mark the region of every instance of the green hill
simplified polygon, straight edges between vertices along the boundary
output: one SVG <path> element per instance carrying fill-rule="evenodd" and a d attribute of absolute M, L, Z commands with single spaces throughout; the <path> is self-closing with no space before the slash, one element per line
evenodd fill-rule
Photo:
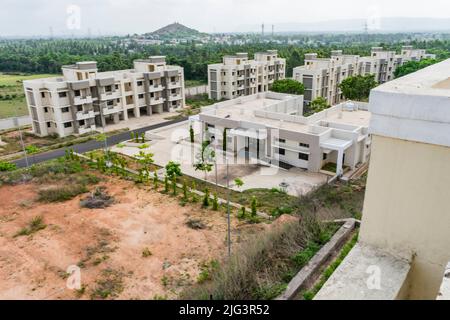
<path fill-rule="evenodd" d="M 151 33 L 146 34 L 146 36 L 151 36 L 155 37 L 156 36 L 160 38 L 183 38 L 197 36 L 202 36 L 207 34 L 203 33 L 202 33 L 197 30 L 187 27 L 179 23 L 175 22 L 159 29 Z"/>

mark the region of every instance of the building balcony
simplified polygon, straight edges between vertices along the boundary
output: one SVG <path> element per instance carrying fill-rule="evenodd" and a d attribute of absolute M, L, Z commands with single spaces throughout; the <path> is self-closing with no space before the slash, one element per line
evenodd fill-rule
<path fill-rule="evenodd" d="M 78 96 L 74 97 L 74 104 L 76 105 L 89 104 L 93 102 L 92 96 Z"/>
<path fill-rule="evenodd" d="M 238 75 L 237 78 L 238 82 L 240 80 L 244 80 L 245 79 L 245 75 L 244 74 L 242 75 Z"/>
<path fill-rule="evenodd" d="M 120 93 L 117 91 L 115 92 L 111 92 L 103 93 L 100 95 L 100 99 L 104 101 L 107 100 L 115 99 L 120 97 Z"/>
<path fill-rule="evenodd" d="M 182 87 L 181 86 L 181 82 L 179 81 L 175 82 L 170 82 L 167 86 L 168 89 L 173 89 Z"/>
<path fill-rule="evenodd" d="M 104 107 L 102 111 L 103 111 L 103 115 L 107 115 L 116 113 L 121 112 L 123 111 L 122 107 L 118 106 L 113 106 L 115 107 Z"/>
<path fill-rule="evenodd" d="M 163 86 L 159 84 L 160 85 L 155 85 L 149 86 L 149 91 L 151 92 L 155 92 L 162 91 L 164 88 L 164 86 Z"/>
<path fill-rule="evenodd" d="M 168 99 L 169 101 L 173 101 L 182 99 L 182 98 L 181 94 L 177 93 L 179 94 L 173 94 L 169 95 Z"/>
<path fill-rule="evenodd" d="M 96 117 L 95 116 L 95 114 L 93 110 L 87 112 L 83 112 L 81 111 L 76 113 L 76 120 L 83 120 Z"/>
<path fill-rule="evenodd" d="M 155 98 L 151 98 L 150 101 L 150 105 L 155 105 L 162 104 L 165 100 L 165 99 L 161 97 L 157 97 Z"/>

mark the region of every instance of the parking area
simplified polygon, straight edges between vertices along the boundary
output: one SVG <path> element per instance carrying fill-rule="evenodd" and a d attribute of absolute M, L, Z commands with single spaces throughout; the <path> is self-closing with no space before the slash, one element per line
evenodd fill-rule
<path fill-rule="evenodd" d="M 170 161 L 180 163 L 183 174 L 216 183 L 223 186 L 227 186 L 227 157 L 228 161 L 229 184 L 232 189 L 239 191 L 258 188 L 279 188 L 294 196 L 304 195 L 316 187 L 326 183 L 327 175 L 320 173 L 312 173 L 299 168 L 292 168 L 288 170 L 273 166 L 264 165 L 240 158 L 233 157 L 230 153 L 226 157 L 221 150 L 216 150 L 215 162 L 218 166 L 213 166 L 211 171 L 206 174 L 202 171 L 196 171 L 194 165 L 199 159 L 201 152 L 201 145 L 197 142 L 193 144 L 189 142 L 189 122 L 184 122 L 148 132 L 146 134 L 148 148 L 141 149 L 135 146 L 122 145 L 113 147 L 112 151 L 135 157 L 141 151 L 154 154 L 153 158 L 156 165 L 163 167 Z M 240 178 L 245 184 L 239 189 L 234 183 L 234 178 Z M 200 126 L 194 122 L 194 131 L 197 137 L 200 132 Z"/>

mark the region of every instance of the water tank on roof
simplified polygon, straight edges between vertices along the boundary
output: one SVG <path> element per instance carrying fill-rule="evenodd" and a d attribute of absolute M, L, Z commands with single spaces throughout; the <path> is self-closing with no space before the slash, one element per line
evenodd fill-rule
<path fill-rule="evenodd" d="M 344 111 L 356 111 L 357 109 L 357 105 L 351 101 L 347 101 L 349 102 L 344 103 L 343 108 Z"/>

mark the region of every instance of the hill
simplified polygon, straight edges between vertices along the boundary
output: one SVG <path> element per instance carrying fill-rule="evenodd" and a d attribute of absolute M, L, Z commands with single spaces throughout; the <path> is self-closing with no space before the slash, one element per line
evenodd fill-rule
<path fill-rule="evenodd" d="M 184 38 L 198 36 L 207 35 L 204 33 L 202 33 L 197 30 L 187 27 L 177 22 L 175 22 L 159 29 L 151 33 L 146 34 L 146 36 L 158 37 L 161 38 Z"/>

